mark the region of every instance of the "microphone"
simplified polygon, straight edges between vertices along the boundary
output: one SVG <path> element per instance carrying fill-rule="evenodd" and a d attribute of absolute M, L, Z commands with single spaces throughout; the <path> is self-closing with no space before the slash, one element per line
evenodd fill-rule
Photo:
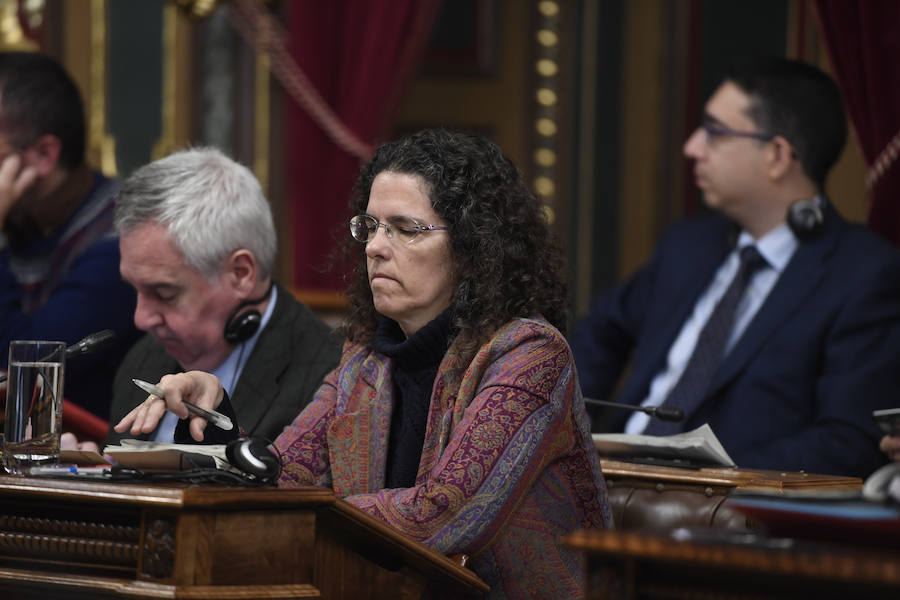
<path fill-rule="evenodd" d="M 115 333 L 109 329 L 90 334 L 74 344 L 66 348 L 65 353 L 66 358 L 88 354 L 106 345 L 115 338 Z M 5 373 L 0 374 L 0 383 L 5 382 L 9 376 Z M 49 360 L 50 356 L 44 358 Z"/>
<path fill-rule="evenodd" d="M 101 331 L 90 334 L 73 345 L 67 347 L 65 352 L 66 358 L 90 353 L 105 346 L 115 338 L 115 334 L 111 329 L 106 329 Z"/>
<path fill-rule="evenodd" d="M 638 406 L 584 397 L 585 404 L 588 404 L 618 408 L 627 410 L 644 412 L 650 416 L 666 421 L 678 422 L 684 419 L 683 409 L 664 406 Z"/>

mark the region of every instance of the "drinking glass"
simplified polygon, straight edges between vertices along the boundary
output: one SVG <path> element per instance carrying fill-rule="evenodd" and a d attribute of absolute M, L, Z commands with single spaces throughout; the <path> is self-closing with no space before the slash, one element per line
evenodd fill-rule
<path fill-rule="evenodd" d="M 26 474 L 31 467 L 58 463 L 59 457 L 66 343 L 53 341 L 28 341 L 10 342 L 3 447 L 3 463 L 6 471 L 13 474 Z"/>

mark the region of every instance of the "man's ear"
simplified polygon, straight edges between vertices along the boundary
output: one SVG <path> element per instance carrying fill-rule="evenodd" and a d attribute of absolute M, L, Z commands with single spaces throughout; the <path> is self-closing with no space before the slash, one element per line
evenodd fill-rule
<path fill-rule="evenodd" d="M 31 144 L 23 153 L 26 163 L 35 168 L 39 176 L 45 177 L 50 174 L 58 165 L 62 147 L 61 141 L 55 135 L 49 134 L 44 134 Z"/>
<path fill-rule="evenodd" d="M 773 180 L 780 179 L 785 176 L 796 161 L 796 155 L 791 143 L 781 136 L 776 136 L 769 142 L 766 154 L 766 163 L 768 174 Z"/>
<path fill-rule="evenodd" d="M 240 295 L 247 296 L 252 293 L 257 281 L 257 277 L 258 265 L 254 256 L 248 249 L 239 249 L 232 252 L 226 260 L 225 269 L 227 283 L 235 289 Z"/>

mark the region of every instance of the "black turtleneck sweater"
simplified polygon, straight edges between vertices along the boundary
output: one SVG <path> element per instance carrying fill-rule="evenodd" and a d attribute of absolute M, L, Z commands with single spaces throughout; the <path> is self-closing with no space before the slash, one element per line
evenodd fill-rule
<path fill-rule="evenodd" d="M 393 359 L 394 403 L 389 437 L 385 481 L 385 488 L 406 488 L 414 486 L 423 447 L 426 425 L 432 390 L 439 365 L 448 347 L 451 320 L 449 308 L 406 340 L 399 324 L 390 319 L 383 319 L 376 332 L 374 342 L 375 350 Z"/>

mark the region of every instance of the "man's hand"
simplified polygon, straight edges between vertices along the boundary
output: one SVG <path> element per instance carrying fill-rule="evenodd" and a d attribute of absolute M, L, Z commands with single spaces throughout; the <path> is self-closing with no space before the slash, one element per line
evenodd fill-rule
<path fill-rule="evenodd" d="M 0 166 L 0 230 L 4 227 L 9 213 L 25 192 L 36 180 L 38 175 L 37 170 L 30 165 L 23 163 L 23 158 L 18 154 L 11 154 L 5 158 Z"/>
<path fill-rule="evenodd" d="M 136 407 L 114 426 L 114 430 L 121 433 L 127 430 L 133 435 L 147 434 L 154 431 L 167 409 L 182 419 L 191 418 L 190 428 L 191 436 L 200 443 L 204 438 L 203 432 L 207 424 L 205 418 L 195 415 L 191 415 L 181 400 L 187 400 L 200 407 L 209 410 L 215 410 L 222 401 L 224 396 L 223 388 L 219 380 L 211 374 L 199 371 L 163 376 L 158 385 L 164 392 L 164 399 L 152 394 L 142 403 Z"/>

